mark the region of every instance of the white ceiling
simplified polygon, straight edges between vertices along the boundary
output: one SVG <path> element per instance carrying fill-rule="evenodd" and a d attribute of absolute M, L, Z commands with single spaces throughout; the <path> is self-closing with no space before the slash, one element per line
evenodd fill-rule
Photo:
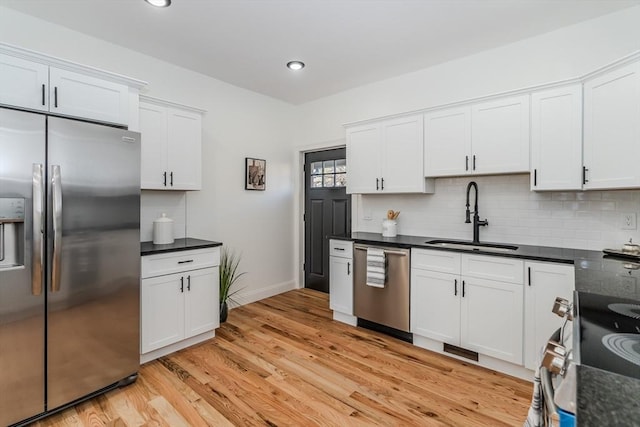
<path fill-rule="evenodd" d="M 295 104 L 303 103 L 361 85 L 395 76 L 510 43 L 628 7 L 640 4 L 640 0 L 174 0 L 171 7 L 163 9 L 152 8 L 142 0 L 0 0 L 0 4 L 196 71 L 241 87 Z M 308 66 L 297 74 L 286 69 L 285 64 L 293 59 L 303 60 Z"/>

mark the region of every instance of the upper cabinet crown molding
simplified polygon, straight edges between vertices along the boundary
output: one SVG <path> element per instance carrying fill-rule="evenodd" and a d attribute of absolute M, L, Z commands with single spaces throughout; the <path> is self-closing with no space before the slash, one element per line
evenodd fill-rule
<path fill-rule="evenodd" d="M 171 107 L 204 115 L 207 111 L 207 110 L 200 108 L 179 103 L 172 101 L 162 99 L 141 94 L 139 97 L 140 101 L 153 104 L 160 106 L 167 107 Z"/>
<path fill-rule="evenodd" d="M 371 123 L 385 119 L 390 119 L 419 114 L 423 114 L 444 109 L 465 106 L 480 102 L 490 101 L 505 97 L 529 94 L 533 92 L 571 85 L 572 84 L 580 84 L 596 76 L 640 60 L 640 50 L 632 53 L 587 73 L 582 75 L 560 80 L 525 87 L 486 95 L 447 103 L 421 109 L 409 111 L 350 122 L 344 123 L 342 127 L 349 127 Z"/>
<path fill-rule="evenodd" d="M 6 43 L 0 42 L 0 54 L 4 54 L 58 68 L 70 71 L 78 72 L 86 75 L 119 83 L 138 90 L 148 85 L 148 82 L 112 72 L 66 60 L 42 53 L 23 48 Z"/>

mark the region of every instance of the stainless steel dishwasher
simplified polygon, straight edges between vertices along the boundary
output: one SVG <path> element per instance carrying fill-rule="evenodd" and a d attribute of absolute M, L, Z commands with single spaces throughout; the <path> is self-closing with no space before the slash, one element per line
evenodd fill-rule
<path fill-rule="evenodd" d="M 410 325 L 410 250 L 397 248 L 356 244 L 354 248 L 354 314 L 358 319 L 358 325 L 380 330 L 411 342 Z M 386 276 L 384 287 L 379 288 L 366 285 L 367 261 L 367 251 L 368 247 L 383 249 L 385 254 Z M 376 328 L 375 325 L 366 324 L 366 321 L 383 326 L 383 328 Z"/>

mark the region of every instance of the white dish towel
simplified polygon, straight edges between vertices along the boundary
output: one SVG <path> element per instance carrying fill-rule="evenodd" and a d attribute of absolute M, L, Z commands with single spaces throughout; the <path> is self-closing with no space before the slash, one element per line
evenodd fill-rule
<path fill-rule="evenodd" d="M 384 288 L 386 276 L 385 254 L 383 249 L 375 248 L 367 248 L 367 260 L 366 285 L 379 288 Z"/>

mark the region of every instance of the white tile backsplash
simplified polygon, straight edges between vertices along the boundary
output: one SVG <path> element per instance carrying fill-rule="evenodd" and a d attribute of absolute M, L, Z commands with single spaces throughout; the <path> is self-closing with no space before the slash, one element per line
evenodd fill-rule
<path fill-rule="evenodd" d="M 640 243 L 640 234 L 638 230 L 622 230 L 621 215 L 640 211 L 640 190 L 530 192 L 530 178 L 528 174 L 500 176 L 443 178 L 436 180 L 436 192 L 432 195 L 369 195 L 355 196 L 354 205 L 353 231 L 375 232 L 380 233 L 382 220 L 389 209 L 401 211 L 398 221 L 398 234 L 461 239 L 472 239 L 472 224 L 464 224 L 466 187 L 469 181 L 476 181 L 479 188 L 479 211 L 481 219 L 489 219 L 489 226 L 480 228 L 480 239 L 487 241 L 598 250 L 605 248 L 618 248 L 630 238 Z M 372 220 L 364 220 L 364 213 L 372 214 Z M 472 190 L 471 205 L 474 194 Z"/>
<path fill-rule="evenodd" d="M 164 213 L 170 218 L 174 220 L 174 239 L 186 237 L 186 192 L 178 191 L 155 191 L 143 190 L 141 193 L 141 218 L 140 237 L 141 241 L 153 241 L 153 221 L 158 218 Z"/>

